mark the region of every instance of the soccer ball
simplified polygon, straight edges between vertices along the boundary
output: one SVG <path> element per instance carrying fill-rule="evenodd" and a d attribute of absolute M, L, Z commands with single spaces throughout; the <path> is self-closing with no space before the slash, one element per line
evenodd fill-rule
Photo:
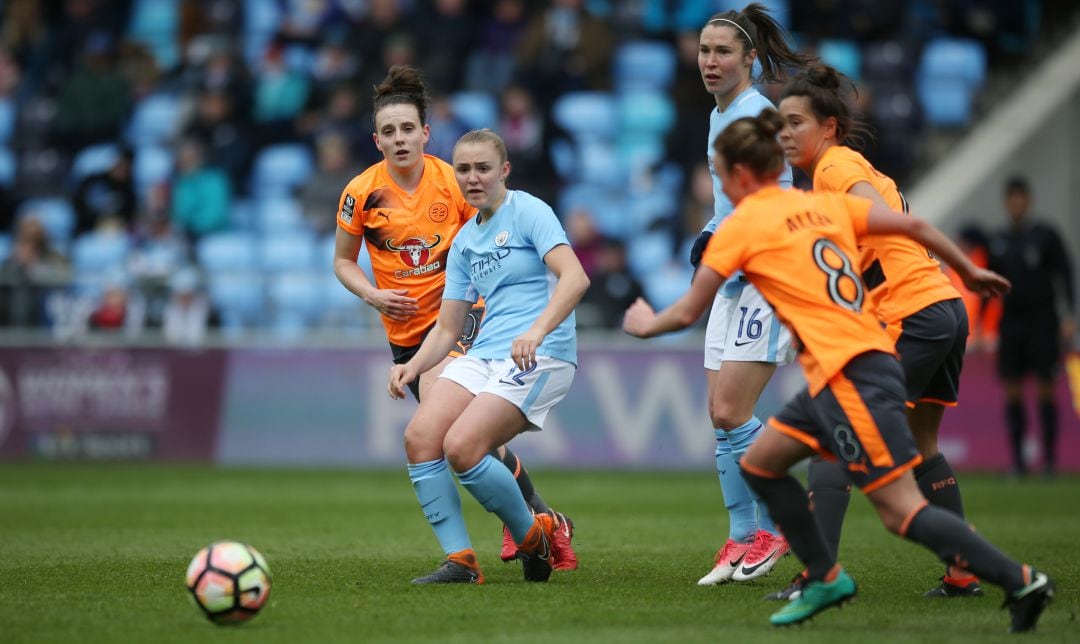
<path fill-rule="evenodd" d="M 186 587 L 194 602 L 207 618 L 217 624 L 237 624 L 251 619 L 268 600 L 270 589 L 270 573 L 264 558 L 257 550 L 249 545 L 232 541 L 220 541 L 211 544 L 199 551 L 189 565 L 186 574 Z"/>

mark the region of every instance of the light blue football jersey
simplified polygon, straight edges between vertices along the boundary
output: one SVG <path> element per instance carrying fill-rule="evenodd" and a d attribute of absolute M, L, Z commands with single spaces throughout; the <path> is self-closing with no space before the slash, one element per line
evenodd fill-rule
<path fill-rule="evenodd" d="M 452 244 L 448 261 L 443 299 L 476 302 L 478 294 L 484 298 L 486 309 L 477 337 L 469 351 L 469 355 L 487 359 L 509 359 L 513 340 L 531 327 L 548 304 L 558 279 L 543 262 L 544 255 L 560 244 L 569 245 L 565 232 L 553 211 L 546 203 L 523 191 L 509 190 L 503 203 L 489 219 L 480 224 L 476 216 L 463 226 Z M 576 364 L 576 320 L 573 312 L 545 338 L 536 353 Z"/>
<path fill-rule="evenodd" d="M 720 112 L 718 107 L 711 111 L 707 150 L 708 167 L 712 178 L 714 202 L 714 217 L 704 226 L 705 231 L 714 232 L 722 221 L 734 210 L 734 206 L 722 190 L 722 183 L 715 171 L 714 162 L 714 142 L 727 126 L 739 118 L 756 116 L 766 109 L 774 108 L 773 104 L 754 87 L 750 87 L 738 95 L 724 112 Z M 729 277 L 723 288 L 723 294 L 727 297 L 736 297 L 746 283 L 743 273 L 739 271 Z M 782 188 L 792 187 L 792 175 L 790 166 L 786 162 L 778 180 Z"/>

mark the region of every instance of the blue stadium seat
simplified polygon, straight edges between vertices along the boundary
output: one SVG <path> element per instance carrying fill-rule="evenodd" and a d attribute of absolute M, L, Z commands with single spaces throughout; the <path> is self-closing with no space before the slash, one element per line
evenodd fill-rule
<path fill-rule="evenodd" d="M 144 195 L 155 185 L 169 181 L 172 175 L 174 159 L 171 151 L 167 148 L 156 146 L 139 147 L 135 152 L 133 168 L 133 176 L 137 194 Z"/>
<path fill-rule="evenodd" d="M 469 129 L 477 129 L 488 128 L 497 129 L 498 125 L 499 109 L 495 96 L 487 92 L 475 91 L 464 91 L 454 93 L 450 98 L 451 109 L 454 115 L 464 123 Z"/>
<path fill-rule="evenodd" d="M 15 179 L 17 169 L 15 156 L 13 152 L 5 147 L 0 147 L 0 186 L 9 187 L 12 185 Z"/>
<path fill-rule="evenodd" d="M 0 263 L 2 263 L 8 259 L 11 253 L 13 242 L 11 235 L 7 233 L 0 233 Z"/>
<path fill-rule="evenodd" d="M 306 182 L 314 171 L 314 162 L 312 153 L 305 145 L 297 143 L 283 143 L 270 146 L 262 150 L 256 157 L 252 174 L 252 192 L 261 196 L 278 196 L 290 194 L 294 189 Z"/>
<path fill-rule="evenodd" d="M 119 147 L 114 144 L 104 143 L 85 147 L 77 153 L 72 163 L 69 173 L 69 178 L 72 185 L 76 185 L 84 178 L 89 175 L 107 171 L 120 157 Z"/>
<path fill-rule="evenodd" d="M 66 199 L 46 197 L 26 200 L 19 207 L 17 214 L 18 219 L 32 217 L 40 221 L 52 243 L 62 246 L 66 244 L 70 239 L 75 226 L 76 215 L 72 206 Z"/>
<path fill-rule="evenodd" d="M 142 98 L 136 105 L 125 132 L 126 141 L 136 147 L 156 146 L 170 143 L 176 136 L 180 127 L 181 107 L 180 98 L 168 92 L 158 92 Z"/>
<path fill-rule="evenodd" d="M 612 188 L 617 188 L 623 186 L 627 177 L 625 165 L 622 161 L 614 144 L 600 141 L 587 141 L 577 144 L 578 162 L 577 173 L 580 180 Z"/>
<path fill-rule="evenodd" d="M 948 38 L 938 38 L 929 42 L 923 50 L 919 65 L 918 75 L 921 80 L 949 80 L 961 82 L 976 91 L 985 82 L 987 70 L 987 58 L 985 49 L 978 41 L 966 39 Z"/>
<path fill-rule="evenodd" d="M 647 230 L 654 223 L 677 216 L 679 212 L 679 205 L 677 194 L 663 190 L 653 190 L 646 193 L 633 196 L 629 201 L 629 215 L 635 228 L 642 231 Z M 670 249 L 670 239 L 668 245 Z"/>
<path fill-rule="evenodd" d="M 824 62 L 853 80 L 859 80 L 861 76 L 862 58 L 861 50 L 856 42 L 849 40 L 831 39 L 822 41 L 818 46 L 818 54 Z"/>
<path fill-rule="evenodd" d="M 259 259 L 255 237 L 251 234 L 237 231 L 215 233 L 201 238 L 196 245 L 196 257 L 200 266 L 209 273 L 237 271 L 251 271 L 257 268 Z"/>
<path fill-rule="evenodd" d="M 961 83 L 951 80 L 923 80 L 918 83 L 917 91 L 921 107 L 927 122 L 933 125 L 944 126 L 963 126 L 970 122 L 972 115 L 973 92 L 970 88 Z"/>
<path fill-rule="evenodd" d="M 292 231 L 306 231 L 307 223 L 304 217 L 302 206 L 297 200 L 285 197 L 262 199 L 252 204 L 251 216 L 256 228 L 266 234 L 275 234 Z"/>
<path fill-rule="evenodd" d="M 131 40 L 145 44 L 153 55 L 160 69 L 167 71 L 177 66 L 180 58 L 178 36 L 180 17 L 180 3 L 173 0 L 136 0 L 131 9 L 131 16 L 128 28 L 128 35 Z"/>
<path fill-rule="evenodd" d="M 557 215 L 563 220 L 571 213 L 577 210 L 584 210 L 588 212 L 596 224 L 598 230 L 605 236 L 621 239 L 630 233 L 632 224 L 626 210 L 624 199 L 615 190 L 588 183 L 574 183 L 563 189 L 559 196 Z"/>
<path fill-rule="evenodd" d="M 263 58 L 266 49 L 277 30 L 281 19 L 281 10 L 276 2 L 269 2 L 265 0 L 244 0 L 243 5 L 244 26 L 243 31 L 244 54 L 247 64 L 253 69 L 257 69 Z"/>
<path fill-rule="evenodd" d="M 316 250 L 313 235 L 299 233 L 275 233 L 262 238 L 259 243 L 260 266 L 264 271 L 275 272 L 309 270 L 315 268 L 317 263 Z"/>
<path fill-rule="evenodd" d="M 617 112 L 614 99 L 611 94 L 600 92 L 572 92 L 563 95 L 557 99 L 553 106 L 553 118 L 558 125 L 569 133 L 578 141 L 602 139 L 610 140 L 617 133 Z"/>
<path fill-rule="evenodd" d="M 99 273 L 113 269 L 123 269 L 130 249 L 130 240 L 125 233 L 108 231 L 110 232 L 93 232 L 82 235 L 75 239 L 72 245 L 71 257 L 73 269 L 79 273 Z"/>
<path fill-rule="evenodd" d="M 286 273 L 276 277 L 268 282 L 268 294 L 274 310 L 272 325 L 272 330 L 277 337 L 284 339 L 295 339 L 301 337 L 318 317 L 324 313 L 324 304 L 321 274 L 313 272 Z"/>
<path fill-rule="evenodd" d="M 221 318 L 223 330 L 227 335 L 233 335 L 264 318 L 265 298 L 262 277 L 256 272 L 250 271 L 213 274 L 208 277 L 208 295 L 211 302 L 218 311 Z"/>
<path fill-rule="evenodd" d="M 643 289 L 649 302 L 658 310 L 669 307 L 677 301 L 689 287 L 693 272 L 685 254 L 682 258 L 652 267 L 648 273 L 640 277 Z"/>
<path fill-rule="evenodd" d="M 619 94 L 617 100 L 618 119 L 620 128 L 620 134 L 629 133 L 644 133 L 656 135 L 661 135 L 666 133 L 674 123 L 675 115 L 675 109 L 673 103 L 665 94 L 651 91 L 633 91 Z"/>
<path fill-rule="evenodd" d="M 614 86 L 619 92 L 632 91 L 664 91 L 674 79 L 676 64 L 676 53 L 674 47 L 667 43 L 652 41 L 631 41 L 618 46 L 614 56 Z"/>
<path fill-rule="evenodd" d="M 15 127 L 17 112 L 15 102 L 10 98 L 5 98 L 0 101 L 0 144 L 6 144 L 10 139 L 14 131 Z"/>

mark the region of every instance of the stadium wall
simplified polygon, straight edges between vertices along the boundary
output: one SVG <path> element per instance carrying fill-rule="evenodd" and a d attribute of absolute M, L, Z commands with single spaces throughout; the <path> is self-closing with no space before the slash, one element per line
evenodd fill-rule
<path fill-rule="evenodd" d="M 389 352 L 383 347 L 340 349 L 216 349 L 185 351 L 154 348 L 0 348 L 0 460 L 198 461 L 233 466 L 339 467 L 402 467 L 401 435 L 416 403 L 390 400 L 385 391 Z M 570 468 L 617 468 L 710 469 L 713 459 L 713 438 L 707 416 L 700 350 L 690 345 L 647 348 L 615 343 L 581 350 L 581 368 L 567 398 L 555 409 L 544 432 L 520 436 L 513 445 L 531 465 Z M 1001 416 L 1001 394 L 993 374 L 991 355 L 970 355 L 962 383 L 964 404 L 947 414 L 941 446 L 959 469 L 1005 470 L 1009 462 Z M 1080 423 L 1061 379 L 1061 469 L 1080 472 Z M 797 366 L 782 368 L 762 398 L 758 415 L 767 417 L 804 384 Z M 1027 448 L 1037 463 L 1039 443 L 1033 432 Z"/>

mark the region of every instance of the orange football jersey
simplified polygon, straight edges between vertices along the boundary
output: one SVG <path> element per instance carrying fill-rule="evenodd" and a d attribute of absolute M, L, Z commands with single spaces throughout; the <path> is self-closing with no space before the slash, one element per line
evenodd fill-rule
<path fill-rule="evenodd" d="M 908 316 L 938 302 L 961 297 L 939 265 L 925 247 L 903 235 L 874 235 L 860 239 L 860 269 L 868 289 L 871 307 L 881 321 L 894 326 Z M 855 184 L 866 181 L 881 195 L 888 206 L 898 212 L 907 212 L 907 204 L 892 179 L 876 170 L 861 154 L 845 146 L 833 146 L 827 150 L 820 160 L 814 173 L 813 184 L 814 191 L 833 191 L 847 193 Z"/>
<path fill-rule="evenodd" d="M 339 226 L 350 234 L 364 237 L 373 268 L 375 285 L 381 289 L 407 289 L 409 297 L 417 298 L 419 313 L 405 323 L 382 317 L 390 343 L 401 346 L 415 346 L 421 342 L 425 333 L 437 321 L 445 280 L 445 270 L 451 243 L 463 224 L 477 211 L 465 201 L 460 191 L 452 167 L 436 157 L 425 155 L 423 177 L 417 189 L 410 194 L 397 185 L 389 174 L 385 160 L 372 166 L 347 184 L 340 199 L 337 221 Z"/>
<path fill-rule="evenodd" d="M 701 262 L 725 277 L 741 269 L 798 338 L 801 345 L 799 358 L 814 396 L 854 357 L 869 350 L 895 354 L 893 344 L 867 305 L 865 289 L 859 275 L 857 238 L 865 235 L 872 201 L 839 193 L 810 193 L 799 190 L 768 187 L 744 199 L 710 239 Z"/>

